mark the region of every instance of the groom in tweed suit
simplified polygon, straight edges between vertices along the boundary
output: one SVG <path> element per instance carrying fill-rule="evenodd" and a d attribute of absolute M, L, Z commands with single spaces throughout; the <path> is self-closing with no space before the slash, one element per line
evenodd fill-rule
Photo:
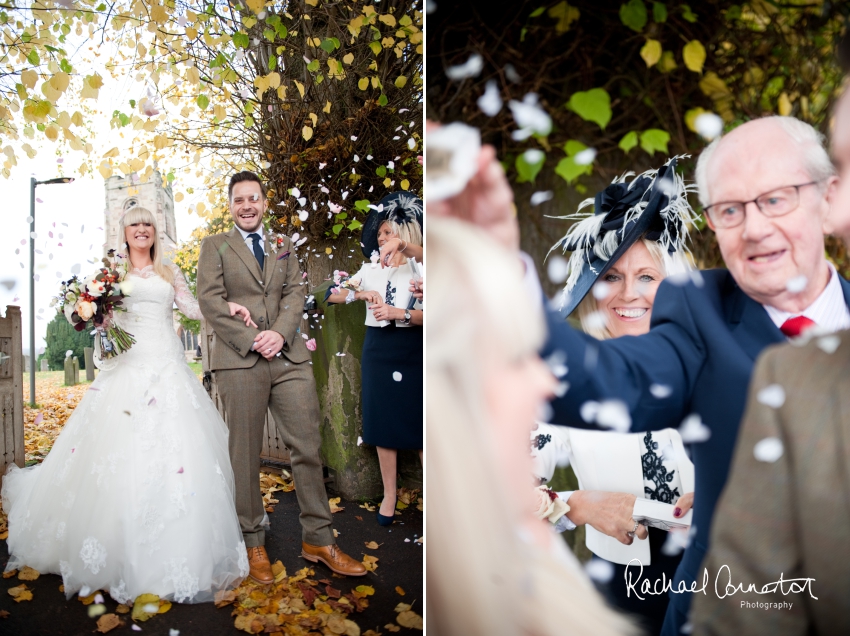
<path fill-rule="evenodd" d="M 251 579 L 266 585 L 275 579 L 264 546 L 265 538 L 261 523 L 265 514 L 259 482 L 260 458 L 265 415 L 270 409 L 280 435 L 290 452 L 302 528 L 302 557 L 314 562 L 321 561 L 338 574 L 357 576 L 366 574 L 364 566 L 341 551 L 335 544 L 320 455 L 319 408 L 313 374 L 309 362 L 311 356 L 299 334 L 305 298 L 302 276 L 289 238 L 278 247 L 263 230 L 262 219 L 268 205 L 263 184 L 257 175 L 247 171 L 234 174 L 229 183 L 229 206 L 236 226 L 230 232 L 205 238 L 201 245 L 197 278 L 198 299 L 203 316 L 215 332 L 210 359 L 227 416 L 230 457 L 235 479 L 236 507 L 248 553 Z M 259 331 L 231 319 L 226 301 L 238 302 L 248 308 Z"/>

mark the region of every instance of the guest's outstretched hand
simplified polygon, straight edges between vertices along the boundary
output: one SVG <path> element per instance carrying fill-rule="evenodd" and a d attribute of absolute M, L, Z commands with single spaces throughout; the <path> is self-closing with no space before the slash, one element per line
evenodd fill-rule
<path fill-rule="evenodd" d="M 636 498 L 633 494 L 598 491 L 577 490 L 570 496 L 569 501 L 570 510 L 567 514 L 571 521 L 577 525 L 588 524 L 597 530 L 616 539 L 626 545 L 632 545 L 635 536 L 644 540 L 648 535 L 648 529 L 643 525 L 638 524 L 635 530 L 635 521 L 632 515 Z"/>

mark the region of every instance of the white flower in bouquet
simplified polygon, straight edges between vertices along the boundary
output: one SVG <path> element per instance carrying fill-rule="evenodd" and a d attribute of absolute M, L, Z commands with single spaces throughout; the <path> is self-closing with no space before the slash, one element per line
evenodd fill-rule
<path fill-rule="evenodd" d="M 95 303 L 87 301 L 80 299 L 82 300 L 78 300 L 74 308 L 82 320 L 86 321 L 90 320 L 97 310 Z"/>
<path fill-rule="evenodd" d="M 537 500 L 536 505 L 535 516 L 541 520 L 545 519 L 554 524 L 570 510 L 569 505 L 565 502 L 553 491 L 549 489 L 545 485 L 536 488 Z"/>
<path fill-rule="evenodd" d="M 128 278 L 120 282 L 120 291 L 125 296 L 131 295 L 132 291 L 133 284 Z M 116 284 L 118 288 L 119 284 Z"/>
<path fill-rule="evenodd" d="M 66 319 L 70 324 L 72 321 L 72 315 L 75 309 L 75 303 L 69 302 L 64 305 L 63 309 Z"/>
<path fill-rule="evenodd" d="M 93 278 L 86 282 L 86 290 L 88 294 L 94 297 L 98 297 L 102 295 L 105 290 L 105 283 L 104 283 Z"/>

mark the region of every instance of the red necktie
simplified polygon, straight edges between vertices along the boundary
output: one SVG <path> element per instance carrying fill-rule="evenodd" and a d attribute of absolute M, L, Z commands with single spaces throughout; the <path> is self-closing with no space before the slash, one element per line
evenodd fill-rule
<path fill-rule="evenodd" d="M 808 329 L 816 325 L 816 323 L 807 317 L 801 315 L 787 319 L 782 325 L 780 329 L 785 336 L 789 338 L 794 338 L 798 337 Z"/>

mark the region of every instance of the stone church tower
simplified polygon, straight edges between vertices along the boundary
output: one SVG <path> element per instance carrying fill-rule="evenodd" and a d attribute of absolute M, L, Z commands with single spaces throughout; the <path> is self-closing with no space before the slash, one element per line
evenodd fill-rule
<path fill-rule="evenodd" d="M 105 212 L 105 242 L 104 253 L 109 249 L 118 249 L 123 243 L 123 237 L 118 236 L 120 219 L 126 211 L 135 206 L 140 206 L 152 211 L 156 220 L 160 241 L 166 254 L 173 252 L 177 243 L 177 238 L 172 188 L 170 184 L 163 186 L 163 178 L 160 172 L 155 169 L 147 183 L 141 183 L 138 175 L 134 173 L 128 177 L 112 176 L 105 180 L 106 207 Z"/>

